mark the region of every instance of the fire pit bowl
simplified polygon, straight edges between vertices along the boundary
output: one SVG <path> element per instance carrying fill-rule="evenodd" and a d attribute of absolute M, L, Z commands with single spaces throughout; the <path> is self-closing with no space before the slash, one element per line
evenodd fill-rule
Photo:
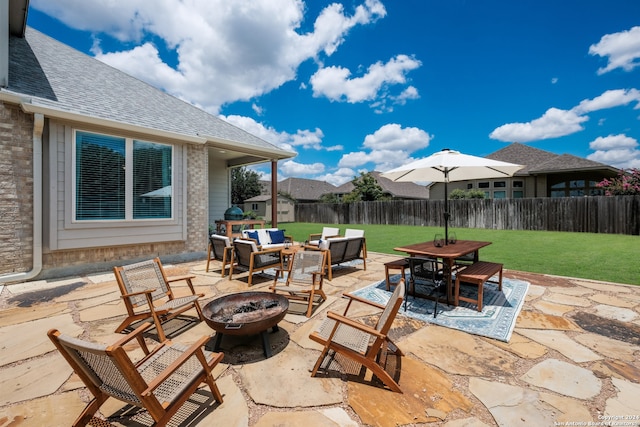
<path fill-rule="evenodd" d="M 286 315 L 289 305 L 289 301 L 284 295 L 267 292 L 243 292 L 227 295 L 217 298 L 205 305 L 202 310 L 205 321 L 216 333 L 216 338 L 214 351 L 219 351 L 220 346 L 223 335 L 252 335 L 261 334 L 266 358 L 271 355 L 266 333 L 269 328 L 273 328 L 274 332 L 278 330 L 277 324 Z"/>

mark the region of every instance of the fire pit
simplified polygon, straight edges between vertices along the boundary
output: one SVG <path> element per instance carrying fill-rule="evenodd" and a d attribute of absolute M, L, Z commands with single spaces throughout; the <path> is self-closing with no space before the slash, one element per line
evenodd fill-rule
<path fill-rule="evenodd" d="M 265 357 L 270 357 L 271 353 L 267 335 L 267 331 L 270 327 L 274 332 L 278 330 L 277 324 L 285 315 L 289 306 L 289 301 L 285 296 L 269 292 L 241 292 L 214 299 L 203 307 L 203 315 L 207 324 L 216 331 L 216 337 L 214 351 L 219 351 L 223 335 L 227 334 L 232 335 L 261 335 Z"/>

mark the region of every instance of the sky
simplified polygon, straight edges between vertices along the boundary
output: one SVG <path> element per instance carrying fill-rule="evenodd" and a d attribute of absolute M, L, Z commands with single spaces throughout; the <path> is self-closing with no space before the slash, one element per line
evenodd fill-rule
<path fill-rule="evenodd" d="M 30 0 L 27 25 L 250 132 L 280 148 L 296 152 L 298 156 L 278 163 L 278 180 L 290 177 L 317 179 L 340 185 L 367 171 L 386 171 L 446 148 L 484 157 L 515 141 L 558 154 L 572 154 L 620 168 L 640 168 L 640 0 L 376 0 L 314 1 L 290 0 L 91 0 Z M 269 179 L 269 163 L 254 169 Z"/>

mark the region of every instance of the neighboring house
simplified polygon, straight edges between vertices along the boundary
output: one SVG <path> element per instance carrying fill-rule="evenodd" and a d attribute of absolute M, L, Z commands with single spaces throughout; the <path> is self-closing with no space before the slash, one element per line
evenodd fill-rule
<path fill-rule="evenodd" d="M 467 190 L 472 189 L 484 191 L 486 198 L 525 198 L 548 197 L 576 197 L 598 195 L 602 194 L 602 190 L 597 188 L 596 184 L 606 178 L 617 176 L 619 170 L 611 166 L 568 154 L 559 155 L 519 143 L 514 143 L 485 157 L 490 159 L 523 165 L 525 166 L 512 177 L 480 180 L 450 182 L 448 186 L 449 193 L 455 189 Z M 444 199 L 444 183 L 431 183 L 430 188 L 432 199 Z"/>
<path fill-rule="evenodd" d="M 270 223 L 272 216 L 272 204 L 273 200 L 271 195 L 260 195 L 251 198 L 244 201 L 244 213 L 252 211 L 259 217 L 263 218 Z M 295 222 L 295 203 L 287 197 L 278 194 L 277 201 L 277 223 L 286 222 Z"/>
<path fill-rule="evenodd" d="M 397 182 L 381 176 L 381 172 L 376 171 L 372 171 L 371 174 L 372 175 L 388 197 L 394 200 L 416 200 L 429 199 L 429 189 L 425 186 L 410 182 Z M 355 187 L 351 180 L 337 188 L 337 190 L 333 192 L 341 198 L 345 195 L 352 192 Z"/>
<path fill-rule="evenodd" d="M 107 269 L 114 265 L 160 256 L 170 261 L 202 258 L 206 252 L 208 226 L 223 216 L 230 203 L 230 168 L 270 161 L 273 179 L 277 179 L 277 161 L 295 156 L 210 114 L 71 48 L 25 25 L 28 0 L 14 0 L 0 5 L 0 111 L 0 283 L 6 283 Z"/>
<path fill-rule="evenodd" d="M 284 194 L 290 196 L 297 203 L 313 203 L 320 202 L 321 197 L 325 194 L 331 193 L 335 191 L 336 187 L 328 182 L 310 179 L 298 178 L 287 178 L 277 183 L 277 189 L 280 194 Z M 267 195 L 271 194 L 271 187 L 269 182 L 262 181 L 261 183 L 263 188 L 262 195 Z"/>

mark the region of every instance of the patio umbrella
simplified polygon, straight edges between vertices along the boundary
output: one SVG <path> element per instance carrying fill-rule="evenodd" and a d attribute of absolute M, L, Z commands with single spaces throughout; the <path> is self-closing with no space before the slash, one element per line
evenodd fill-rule
<path fill-rule="evenodd" d="M 431 155 L 383 173 L 382 176 L 394 181 L 429 182 L 444 182 L 445 194 L 445 210 L 444 214 L 445 226 L 445 244 L 448 244 L 448 223 L 449 219 L 448 198 L 448 183 L 454 181 L 509 177 L 524 166 L 465 154 L 449 149 L 444 149 Z"/>

